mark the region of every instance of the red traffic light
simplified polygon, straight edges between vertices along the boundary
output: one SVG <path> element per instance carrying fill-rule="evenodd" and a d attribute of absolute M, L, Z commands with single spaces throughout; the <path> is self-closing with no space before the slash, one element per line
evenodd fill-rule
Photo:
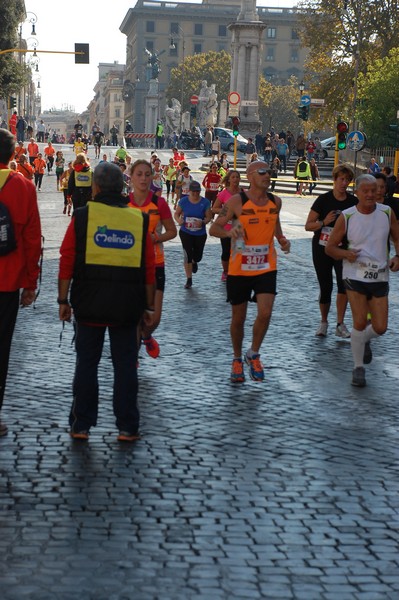
<path fill-rule="evenodd" d="M 337 123 L 337 132 L 340 134 L 344 134 L 348 132 L 349 130 L 349 126 L 347 122 L 341 121 Z"/>

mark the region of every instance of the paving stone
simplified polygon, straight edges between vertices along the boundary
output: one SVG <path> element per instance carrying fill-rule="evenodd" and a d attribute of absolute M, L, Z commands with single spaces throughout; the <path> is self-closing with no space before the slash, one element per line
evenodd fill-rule
<path fill-rule="evenodd" d="M 267 369 L 264 386 L 248 380 L 237 388 L 229 383 L 231 355 L 229 336 L 230 309 L 225 300 L 225 286 L 219 281 L 220 241 L 209 238 L 193 288 L 186 294 L 180 240 L 167 243 L 167 280 L 162 321 L 156 335 L 161 345 L 161 355 L 155 362 L 141 350 L 139 374 L 142 440 L 132 447 L 118 444 L 111 401 L 113 381 L 108 338 L 99 369 L 101 383 L 99 419 L 88 444 L 74 444 L 67 434 L 74 360 L 72 326 L 66 326 L 60 349 L 56 295 L 58 248 L 68 221 L 61 213 L 53 177 L 48 177 L 39 201 L 45 235 L 51 242 L 45 252 L 42 289 L 35 309 L 25 309 L 18 317 L 3 415 L 11 433 L 0 440 L 0 536 L 2 595 L 5 600 L 69 600 L 77 594 L 90 600 L 131 600 L 132 589 L 139 600 L 244 600 L 397 600 L 399 596 L 398 464 L 399 422 L 397 399 L 399 372 L 395 352 L 399 339 L 399 276 L 391 275 L 390 330 L 374 343 L 374 361 L 368 368 L 368 387 L 361 391 L 351 387 L 351 347 L 331 334 L 324 340 L 314 339 L 318 291 L 312 264 L 310 236 L 302 228 L 313 199 L 283 199 L 282 221 L 285 232 L 294 242 L 291 256 L 281 257 L 275 311 L 261 352 Z M 256 310 L 250 304 L 245 339 L 246 346 Z"/>

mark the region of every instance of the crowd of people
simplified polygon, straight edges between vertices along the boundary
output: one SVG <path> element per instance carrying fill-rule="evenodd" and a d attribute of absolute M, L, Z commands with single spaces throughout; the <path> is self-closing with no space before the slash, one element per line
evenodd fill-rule
<path fill-rule="evenodd" d="M 0 317 L 0 333 L 7 342 L 0 352 L 0 406 L 4 395 L 10 347 L 18 304 L 28 305 L 33 302 L 39 270 L 40 228 L 35 187 L 40 190 L 44 174 L 55 168 L 57 190 L 63 193 L 62 212 L 72 217 L 61 247 L 58 302 L 61 320 L 70 320 L 73 314 L 77 324 L 76 348 L 77 358 L 69 423 L 72 438 L 86 440 L 97 421 L 98 403 L 97 365 L 101 357 L 105 332 L 108 327 L 115 380 L 113 403 L 119 441 L 133 441 L 139 438 L 139 413 L 137 405 L 137 359 L 139 346 L 143 344 L 149 356 L 157 359 L 162 347 L 153 335 L 161 320 L 165 285 L 165 243 L 179 235 L 182 247 L 186 290 L 190 290 L 202 259 L 208 234 L 221 239 L 221 281 L 226 283 L 227 299 L 231 306 L 230 332 L 233 355 L 230 378 L 234 385 L 245 381 L 244 363 L 248 366 L 250 378 L 260 383 L 265 377 L 261 356 L 261 347 L 268 330 L 277 291 L 278 248 L 289 254 L 291 245 L 283 233 L 280 218 L 282 200 L 272 192 L 273 160 L 279 160 L 284 170 L 283 147 L 267 155 L 268 161 L 251 156 L 245 172 L 250 189 L 243 189 L 240 172 L 230 168 L 226 155 L 213 158 L 201 183 L 194 178 L 184 153 L 175 147 L 164 165 L 156 152 L 152 152 L 150 160 L 133 160 L 126 147 L 119 147 L 111 163 L 105 153 L 94 170 L 85 151 L 77 151 L 75 159 L 67 164 L 61 150 L 56 151 L 49 140 L 42 153 L 33 137 L 27 148 L 6 130 L 0 130 L 0 200 L 10 207 L 11 220 L 16 219 L 17 249 L 0 256 L 0 304 L 9 322 Z M 386 332 L 388 310 L 388 272 L 399 270 L 399 203 L 392 195 L 392 173 L 376 168 L 374 160 L 367 174 L 356 180 L 356 195 L 347 191 L 355 175 L 350 166 L 341 163 L 333 171 L 333 190 L 319 196 L 312 205 L 305 226 L 305 230 L 313 232 L 312 253 L 314 267 L 320 288 L 318 338 L 327 336 L 335 272 L 337 284 L 335 335 L 350 340 L 354 362 L 352 385 L 360 387 L 366 385 L 364 365 L 372 360 L 370 341 Z M 248 303 L 256 298 L 256 317 L 252 329 L 251 346 L 242 353 Z M 353 327 L 350 332 L 344 321 L 348 300 L 352 311 Z M 300 193 L 304 193 L 309 173 L 299 170 L 298 166 Z M 396 253 L 391 259 L 388 252 L 390 238 Z M 7 426 L 0 421 L 0 435 L 7 433 Z M 13 193 L 24 199 L 15 207 Z M 13 163 L 18 174 L 12 177 Z"/>

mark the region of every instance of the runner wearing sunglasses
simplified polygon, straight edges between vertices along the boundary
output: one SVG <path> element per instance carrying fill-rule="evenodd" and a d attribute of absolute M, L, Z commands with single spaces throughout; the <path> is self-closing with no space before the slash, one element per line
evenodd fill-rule
<path fill-rule="evenodd" d="M 268 191 L 270 185 L 271 173 L 266 162 L 261 161 L 251 162 L 247 169 L 247 177 L 251 188 L 246 192 L 241 192 L 231 197 L 224 206 L 210 229 L 210 234 L 221 239 L 230 237 L 232 241 L 227 280 L 227 298 L 232 306 L 232 317 L 230 329 L 234 356 L 232 365 L 231 380 L 234 384 L 245 381 L 242 356 L 242 348 L 248 303 L 254 296 L 257 304 L 257 315 L 253 328 L 251 347 L 247 351 L 244 358 L 249 367 L 250 376 L 255 381 L 263 381 L 264 377 L 263 365 L 260 360 L 260 348 L 268 329 L 276 293 L 277 261 L 274 239 L 276 237 L 282 250 L 287 253 L 290 251 L 290 242 L 283 236 L 279 215 L 281 208 L 281 199 Z M 233 227 L 229 230 L 225 230 L 225 225 L 233 219 Z"/>

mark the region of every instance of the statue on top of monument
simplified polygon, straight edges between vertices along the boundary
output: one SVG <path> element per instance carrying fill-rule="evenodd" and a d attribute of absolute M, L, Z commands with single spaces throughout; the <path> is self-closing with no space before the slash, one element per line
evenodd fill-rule
<path fill-rule="evenodd" d="M 161 71 L 160 64 L 159 55 L 156 51 L 152 51 L 152 52 L 146 48 L 144 50 L 145 52 L 148 56 L 148 62 L 151 67 L 151 79 L 157 80 L 158 76 Z"/>
<path fill-rule="evenodd" d="M 256 7 L 256 0 L 241 0 L 241 9 L 237 19 L 239 21 L 243 21 L 247 22 L 258 21 L 259 19 Z"/>

